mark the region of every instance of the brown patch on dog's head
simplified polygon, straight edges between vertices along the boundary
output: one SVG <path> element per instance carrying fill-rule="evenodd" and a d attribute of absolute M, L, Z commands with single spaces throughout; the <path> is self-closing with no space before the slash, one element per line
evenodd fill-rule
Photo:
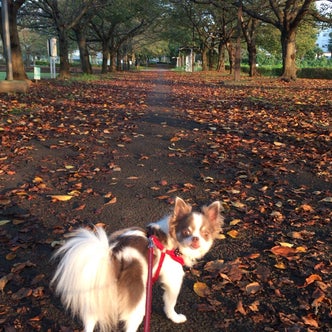
<path fill-rule="evenodd" d="M 176 239 L 176 235 L 177 231 L 176 226 L 180 224 L 186 223 L 186 220 L 189 216 L 191 214 L 192 208 L 191 206 L 185 203 L 185 201 L 178 197 L 176 197 L 175 201 L 175 205 L 172 216 L 171 217 L 169 221 L 169 230 L 170 236 L 174 239 Z"/>

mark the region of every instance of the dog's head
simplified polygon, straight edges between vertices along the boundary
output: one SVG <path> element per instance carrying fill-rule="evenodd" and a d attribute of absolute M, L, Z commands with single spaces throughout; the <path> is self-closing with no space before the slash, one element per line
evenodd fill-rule
<path fill-rule="evenodd" d="M 193 261 L 201 258 L 206 254 L 213 244 L 213 241 L 222 230 L 223 222 L 223 218 L 220 214 L 221 206 L 220 202 L 216 201 L 208 206 L 204 206 L 201 213 L 192 212 L 192 207 L 184 202 L 182 199 L 177 197 L 175 203 L 173 214 L 169 220 L 169 231 L 170 235 L 177 244 L 179 249 L 183 255 Z"/>

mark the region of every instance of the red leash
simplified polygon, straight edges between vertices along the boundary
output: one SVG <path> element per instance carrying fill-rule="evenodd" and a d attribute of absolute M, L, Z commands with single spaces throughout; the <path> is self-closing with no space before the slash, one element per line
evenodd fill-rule
<path fill-rule="evenodd" d="M 146 298 L 145 313 L 144 328 L 144 332 L 150 332 L 151 309 L 152 297 L 152 283 L 153 285 L 152 279 L 153 259 L 153 253 L 154 243 L 151 237 L 149 237 L 148 240 L 149 241 L 148 246 L 148 272 L 146 290 Z"/>

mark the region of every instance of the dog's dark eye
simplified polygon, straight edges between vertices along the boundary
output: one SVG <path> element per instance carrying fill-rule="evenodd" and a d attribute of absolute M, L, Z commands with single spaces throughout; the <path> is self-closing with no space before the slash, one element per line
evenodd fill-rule
<path fill-rule="evenodd" d="M 191 234 L 191 233 L 190 229 L 186 228 L 188 229 L 184 229 L 182 232 L 182 235 L 186 237 L 190 236 Z"/>

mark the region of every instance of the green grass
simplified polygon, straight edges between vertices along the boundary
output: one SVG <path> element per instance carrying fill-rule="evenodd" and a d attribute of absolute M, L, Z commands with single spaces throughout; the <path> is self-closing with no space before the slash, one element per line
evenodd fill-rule
<path fill-rule="evenodd" d="M 41 79 L 50 79 L 51 77 L 50 73 L 41 73 Z M 6 76 L 6 73 L 4 72 L 0 72 L 0 80 L 5 80 Z M 34 79 L 34 73 L 32 72 L 28 72 L 27 74 L 29 79 Z"/>

